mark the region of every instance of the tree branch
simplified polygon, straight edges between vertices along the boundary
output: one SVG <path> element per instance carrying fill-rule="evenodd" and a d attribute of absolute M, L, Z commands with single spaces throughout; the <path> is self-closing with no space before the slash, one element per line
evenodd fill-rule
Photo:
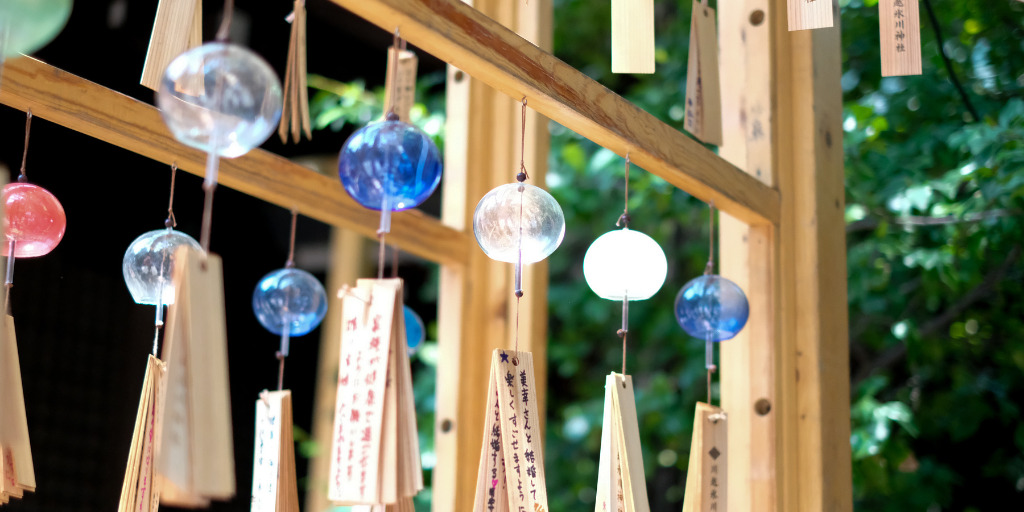
<path fill-rule="evenodd" d="M 954 86 L 958 92 L 965 106 L 972 116 L 974 122 L 980 121 L 980 116 L 970 100 L 956 73 L 953 68 L 951 61 L 946 54 L 944 46 L 944 40 L 940 28 L 939 23 L 932 6 L 930 0 L 924 0 L 924 4 L 932 27 L 938 43 L 938 49 L 947 71 Z"/>
<path fill-rule="evenodd" d="M 977 222 L 994 218 L 1011 217 L 1020 215 L 1021 211 L 1004 209 L 995 209 L 966 214 L 961 217 L 950 215 L 942 217 L 920 216 L 907 216 L 888 219 L 891 223 L 902 226 L 933 226 Z M 878 217 L 869 217 L 848 224 L 846 228 L 847 233 L 874 230 L 881 221 Z"/>
<path fill-rule="evenodd" d="M 1020 245 L 1015 245 L 1007 254 L 1002 263 L 985 277 L 978 285 L 941 313 L 922 325 L 918 330 L 918 336 L 925 337 L 935 334 L 944 328 L 976 303 L 992 294 L 997 289 L 1007 273 L 1021 256 L 1022 249 Z M 902 361 L 908 349 L 904 341 L 885 350 L 873 360 L 859 367 L 851 380 L 851 393 L 855 392 L 859 384 L 864 380 L 880 370 L 887 369 Z"/>

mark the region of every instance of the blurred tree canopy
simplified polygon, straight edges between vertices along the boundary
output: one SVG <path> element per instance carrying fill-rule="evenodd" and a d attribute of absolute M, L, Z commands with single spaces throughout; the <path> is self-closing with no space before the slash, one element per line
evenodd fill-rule
<path fill-rule="evenodd" d="M 1024 231 L 1024 4 L 1016 0 L 921 0 L 923 76 L 881 78 L 879 61 L 877 0 L 841 0 L 844 56 L 843 77 L 852 395 L 851 404 L 855 504 L 858 511 L 989 510 L 1024 501 L 1024 305 L 1022 248 Z M 564 243 L 551 259 L 548 431 L 545 451 L 551 510 L 579 510 L 593 506 L 606 374 L 621 367 L 620 305 L 595 297 L 582 278 L 582 257 L 592 240 L 616 226 L 624 190 L 623 159 L 553 122 L 548 187 L 563 206 L 568 227 Z M 655 298 L 631 305 L 628 371 L 633 375 L 652 511 L 680 510 L 695 402 L 705 393 L 702 342 L 688 338 L 675 323 L 671 307 L 678 289 L 702 271 L 708 251 L 707 207 L 656 177 L 637 171 L 630 175 L 631 227 L 649 234 L 662 245 L 670 262 L 668 281 Z M 682 131 L 690 1 L 656 1 L 658 73 L 650 76 L 610 73 L 609 2 L 555 0 L 555 55 Z M 368 91 L 362 83 L 342 84 L 311 76 L 316 127 L 340 130 L 364 123 L 380 114 L 380 91 Z M 426 468 L 431 468 L 434 346 L 429 343 L 418 358 L 416 392 Z M 425 76 L 419 83 L 421 100 L 412 117 L 441 143 L 443 139 L 443 76 Z"/>

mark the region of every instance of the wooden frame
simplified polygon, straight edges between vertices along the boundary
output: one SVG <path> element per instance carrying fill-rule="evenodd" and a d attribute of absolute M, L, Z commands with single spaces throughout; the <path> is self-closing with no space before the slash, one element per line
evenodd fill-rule
<path fill-rule="evenodd" d="M 445 205 L 442 221 L 414 212 L 396 214 L 390 239 L 406 250 L 443 265 L 439 315 L 442 358 L 439 370 L 434 511 L 469 511 L 479 452 L 485 376 L 482 354 L 510 339 L 508 268 L 483 258 L 468 230 L 473 203 L 490 187 L 510 180 L 516 109 L 521 97 L 528 98 L 530 108 L 608 148 L 722 210 L 722 273 L 746 287 L 753 310 L 743 338 L 723 345 L 722 403 L 730 415 L 730 500 L 735 510 L 851 511 L 845 252 L 838 8 L 833 29 L 788 33 L 784 0 L 742 0 L 720 4 L 723 99 L 723 125 L 726 138 L 719 157 L 541 49 L 550 45 L 550 1 L 520 2 L 477 0 L 477 10 L 457 0 L 331 0 L 390 32 L 397 26 L 406 40 L 449 62 L 449 136 L 464 139 L 461 155 L 450 146 L 446 159 Z M 5 65 L 0 101 L 108 142 L 196 174 L 203 171 L 203 155 L 173 140 L 153 107 L 31 59 L 11 59 Z M 372 237 L 377 219 L 346 197 L 336 182 L 259 149 L 237 160 L 223 161 L 221 183 L 333 225 Z M 528 275 L 521 346 L 546 360 L 546 267 L 538 265 Z M 530 113 L 531 172 L 542 177 L 546 149 L 543 117 Z M 488 141 L 493 154 L 481 152 L 482 141 Z"/>

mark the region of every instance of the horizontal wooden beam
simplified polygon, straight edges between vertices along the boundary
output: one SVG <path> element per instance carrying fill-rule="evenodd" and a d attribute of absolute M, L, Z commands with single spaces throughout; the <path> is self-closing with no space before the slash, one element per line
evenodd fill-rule
<path fill-rule="evenodd" d="M 738 169 L 684 134 L 661 121 L 577 70 L 459 0 L 330 0 L 390 32 L 398 28 L 404 39 L 517 100 L 526 96 L 529 107 L 602 146 L 624 156 L 628 153 L 632 162 L 704 201 L 713 201 L 718 208 L 749 224 L 778 223 L 780 216 L 780 198 L 777 191 Z"/>
<path fill-rule="evenodd" d="M 37 60 L 24 57 L 6 60 L 0 84 L 0 103 L 22 110 L 32 109 L 33 115 L 169 165 L 175 161 L 179 169 L 198 175 L 205 173 L 205 154 L 176 141 L 164 124 L 157 108 Z M 318 173 L 267 151 L 257 149 L 238 159 L 222 159 L 218 181 L 223 185 L 288 209 L 297 208 L 301 214 L 338 227 L 350 229 L 368 237 L 375 237 L 379 222 L 379 214 L 361 207 L 347 195 L 338 180 Z M 406 251 L 440 264 L 465 265 L 470 250 L 476 250 L 473 236 L 447 226 L 418 210 L 395 213 L 388 241 Z"/>

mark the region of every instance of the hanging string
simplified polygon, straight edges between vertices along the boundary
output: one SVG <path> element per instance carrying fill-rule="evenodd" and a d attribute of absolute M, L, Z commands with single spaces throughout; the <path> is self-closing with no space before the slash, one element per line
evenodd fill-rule
<path fill-rule="evenodd" d="M 233 9 L 234 4 L 233 0 L 225 0 L 224 5 L 223 19 L 216 34 L 216 40 L 219 41 L 224 42 L 228 41 L 230 33 L 230 26 L 232 21 Z"/>
<path fill-rule="evenodd" d="M 21 164 L 20 173 L 18 178 L 18 182 L 27 182 L 26 167 L 28 147 L 29 146 L 31 123 L 33 116 L 31 108 L 26 110 L 26 118 L 25 137 L 23 153 L 23 159 Z"/>
<path fill-rule="evenodd" d="M 520 302 L 524 294 L 522 288 L 522 251 L 524 198 L 523 198 L 525 187 L 524 183 L 529 177 L 525 165 L 525 151 L 526 119 L 527 99 L 525 95 L 522 100 L 521 133 L 521 153 L 520 172 L 516 175 L 516 179 L 520 184 L 518 188 L 520 197 L 518 252 L 515 270 L 516 321 L 515 330 L 515 351 L 518 355 L 518 346 L 520 326 Z M 514 356 L 513 361 L 514 366 L 518 364 L 518 358 Z"/>
<path fill-rule="evenodd" d="M 10 304 L 10 295 L 13 284 L 13 271 L 16 258 L 15 255 L 16 243 L 13 239 L 8 242 L 8 255 L 6 265 L 5 286 L 4 309 L 7 315 L 12 315 L 12 310 Z M 31 121 L 33 116 L 30 108 L 26 110 L 26 120 L 25 137 L 22 162 L 18 182 L 23 183 L 27 182 L 26 168 L 27 156 L 30 138 Z"/>
<path fill-rule="evenodd" d="M 290 233 L 288 259 L 285 264 L 285 268 L 293 268 L 295 265 L 294 261 L 297 219 L 298 213 L 297 209 L 291 209 L 291 218 Z"/>
<path fill-rule="evenodd" d="M 624 294 L 623 298 L 622 315 L 622 327 L 617 331 L 617 335 L 622 338 L 623 342 L 622 371 L 622 375 L 626 374 L 627 343 L 628 331 L 628 296 Z M 628 227 L 630 220 L 628 212 L 629 184 L 630 154 L 628 151 L 625 160 L 625 179 L 624 208 L 623 213 L 616 222 L 616 226 Z"/>
<path fill-rule="evenodd" d="M 391 278 L 398 278 L 399 255 L 399 251 L 397 245 L 392 245 Z"/>
<path fill-rule="evenodd" d="M 204 206 L 201 228 L 200 244 L 203 252 L 204 264 L 205 267 L 205 259 L 206 255 L 209 251 L 212 222 L 213 194 L 217 184 L 206 181 L 203 185 L 204 193 L 205 191 Z M 216 153 L 211 153 L 209 158 L 217 158 Z"/>
<path fill-rule="evenodd" d="M 167 208 L 168 216 L 165 222 L 165 227 L 169 228 L 173 228 L 177 225 L 175 216 L 173 212 L 173 206 L 175 186 L 175 181 L 177 169 L 176 161 L 171 164 L 171 178 L 169 198 L 168 209 Z"/>
<path fill-rule="evenodd" d="M 709 332 L 705 341 L 705 364 L 707 372 L 707 403 L 711 406 L 712 382 L 712 375 L 717 369 L 714 363 L 714 345 Z M 709 275 L 713 273 L 714 259 L 714 247 L 715 232 L 714 228 L 715 210 L 714 202 L 709 200 L 709 257 L 705 268 L 704 275 Z"/>

